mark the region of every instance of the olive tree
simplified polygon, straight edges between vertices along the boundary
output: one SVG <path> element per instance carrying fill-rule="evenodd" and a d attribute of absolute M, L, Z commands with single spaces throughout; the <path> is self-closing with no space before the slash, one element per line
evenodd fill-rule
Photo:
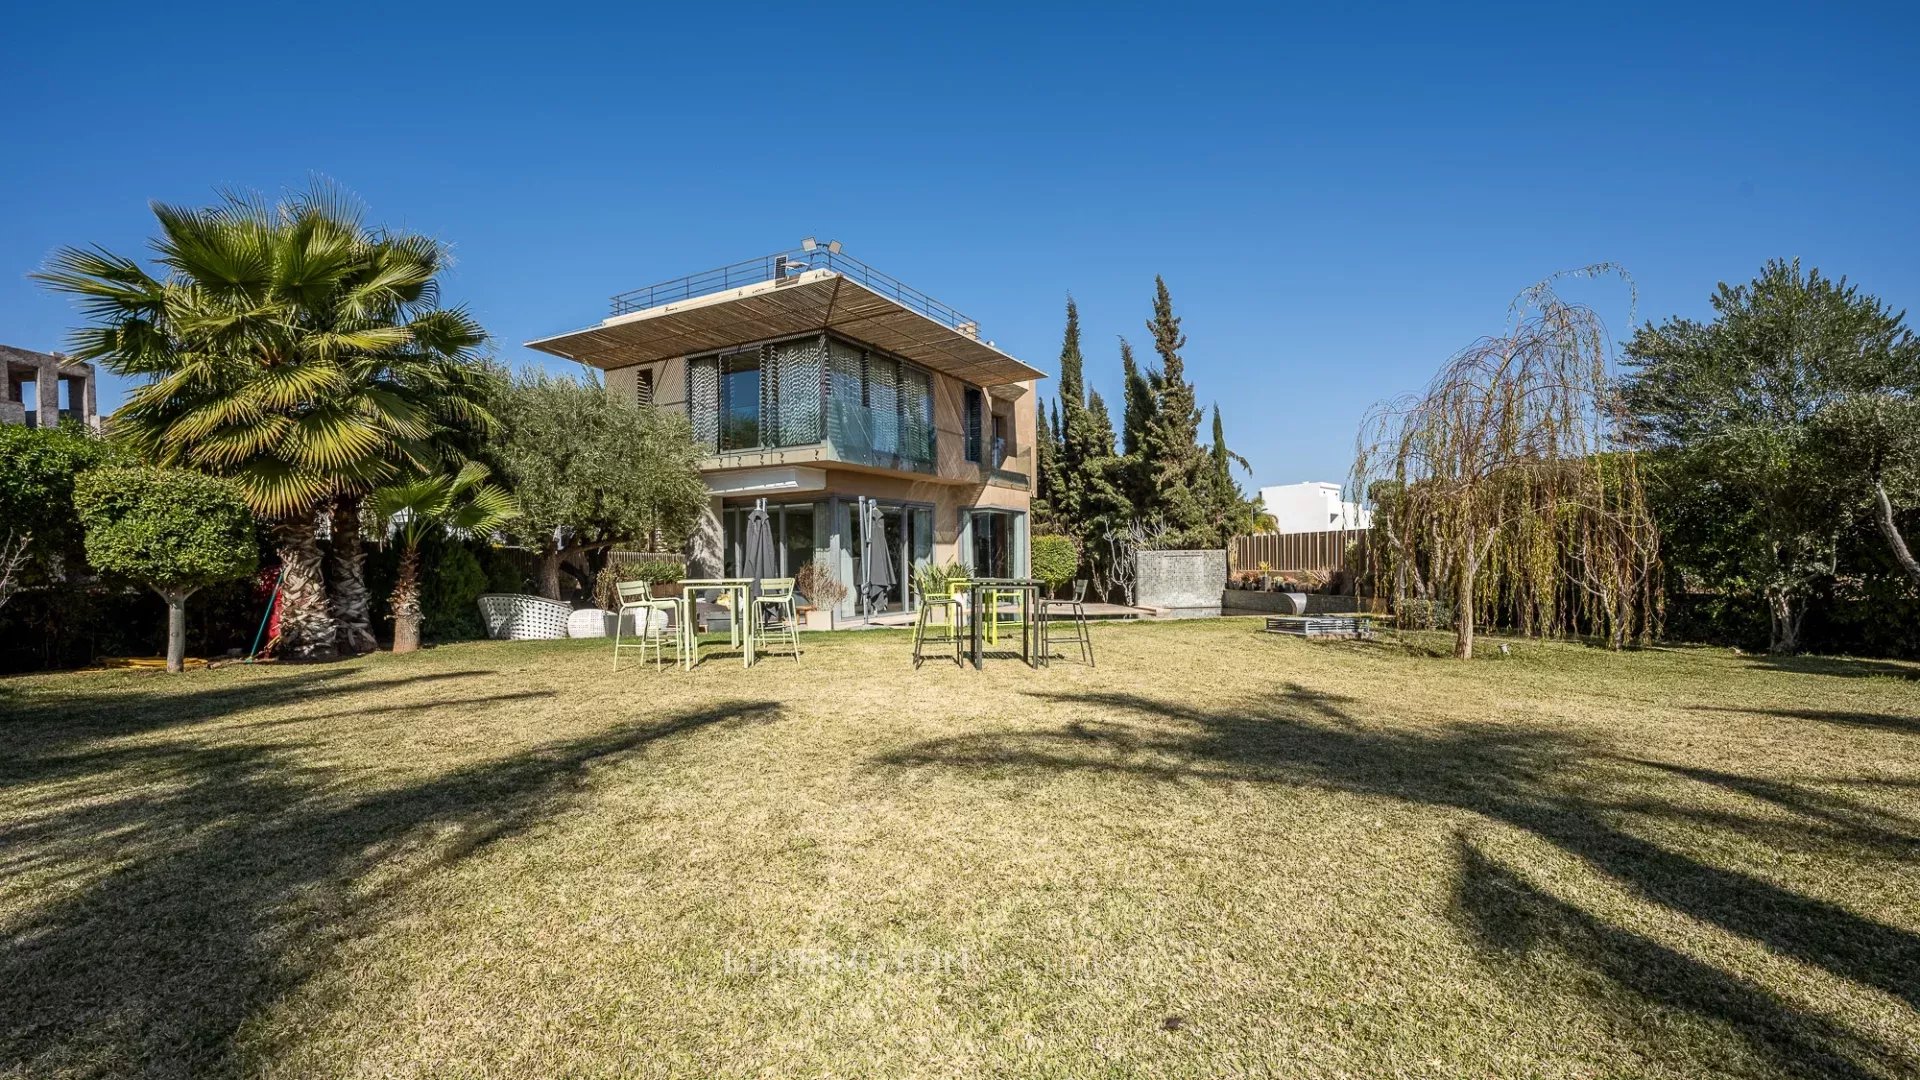
<path fill-rule="evenodd" d="M 249 502 L 235 482 L 190 471 L 141 466 L 99 468 L 80 475 L 75 482 L 74 501 L 84 530 L 86 558 L 97 571 L 127 576 L 153 589 L 168 605 L 167 670 L 182 671 L 185 649 L 185 601 L 200 588 L 247 575 L 257 567 L 258 554 Z"/>
<path fill-rule="evenodd" d="M 535 373 L 521 377 L 500 395 L 493 409 L 502 427 L 501 438 L 484 450 L 495 466 L 493 472 L 516 498 L 521 513 L 505 530 L 539 553 L 541 594 L 559 599 L 561 566 L 568 556 L 627 542 L 681 543 L 709 501 L 697 467 L 702 453 L 686 417 L 615 398 L 597 384 Z"/>

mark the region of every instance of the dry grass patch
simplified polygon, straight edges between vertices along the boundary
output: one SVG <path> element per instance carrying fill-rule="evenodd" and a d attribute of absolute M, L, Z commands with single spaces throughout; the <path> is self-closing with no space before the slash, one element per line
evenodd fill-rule
<path fill-rule="evenodd" d="M 1100 667 L 910 668 L 902 634 L 809 636 L 805 663 L 710 661 L 693 674 L 609 666 L 603 643 L 481 643 L 325 667 L 71 675 L 0 682 L 0 1017 L 0 1075 L 1099 1075 L 1482 1076 L 1912 1076 L 1920 1057 L 1920 666 L 1868 661 L 1769 661 L 1695 649 L 1622 654 L 1516 641 L 1513 657 L 1460 665 L 1430 656 L 1427 643 L 1312 643 L 1261 635 L 1245 620 L 1097 628 Z"/>

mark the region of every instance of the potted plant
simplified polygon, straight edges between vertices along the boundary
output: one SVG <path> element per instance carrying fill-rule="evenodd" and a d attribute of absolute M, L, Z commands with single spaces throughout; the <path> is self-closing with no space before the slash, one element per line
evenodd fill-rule
<path fill-rule="evenodd" d="M 617 586 L 621 582 L 643 581 L 648 583 L 653 597 L 664 598 L 680 595 L 687 564 L 676 559 L 611 559 L 595 578 L 594 599 L 599 606 L 611 633 L 612 614 L 620 608 Z"/>

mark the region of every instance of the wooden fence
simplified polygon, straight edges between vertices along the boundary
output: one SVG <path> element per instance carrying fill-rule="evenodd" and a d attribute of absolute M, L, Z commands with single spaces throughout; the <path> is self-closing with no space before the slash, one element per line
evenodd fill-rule
<path fill-rule="evenodd" d="M 1319 532 L 1282 534 L 1266 533 L 1234 537 L 1229 547 L 1230 571 L 1258 570 L 1263 563 L 1273 571 L 1311 571 L 1328 574 L 1348 566 L 1348 550 L 1355 545 L 1360 545 L 1355 556 L 1364 559 L 1367 530 L 1332 530 Z"/>

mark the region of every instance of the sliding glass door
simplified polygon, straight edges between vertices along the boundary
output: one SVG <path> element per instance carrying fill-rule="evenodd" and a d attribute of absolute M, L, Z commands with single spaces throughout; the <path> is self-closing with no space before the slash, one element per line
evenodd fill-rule
<path fill-rule="evenodd" d="M 1026 514 L 1016 511 L 993 509 L 962 510 L 961 554 L 974 577 L 1022 577 L 1027 572 L 1026 537 Z"/>
<path fill-rule="evenodd" d="M 918 600 L 910 587 L 914 569 L 932 562 L 933 528 L 933 507 L 924 504 L 881 502 L 875 539 L 888 560 L 888 585 L 871 593 L 871 607 L 862 605 L 862 587 L 866 580 L 864 560 L 867 544 L 863 523 L 860 514 L 859 498 L 837 499 L 836 521 L 845 581 L 849 587 L 849 598 L 842 613 L 851 616 L 870 610 L 875 614 L 915 610 Z"/>

